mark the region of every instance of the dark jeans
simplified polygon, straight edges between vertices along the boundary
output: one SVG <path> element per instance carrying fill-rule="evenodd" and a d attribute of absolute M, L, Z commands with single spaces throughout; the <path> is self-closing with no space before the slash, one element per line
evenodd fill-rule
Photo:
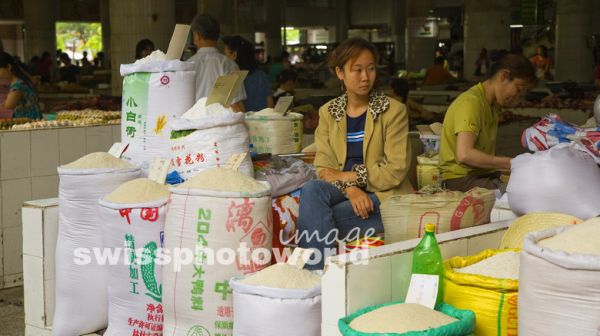
<path fill-rule="evenodd" d="M 466 192 L 475 187 L 479 187 L 489 189 L 491 190 L 498 189 L 503 193 L 506 191 L 506 184 L 500 180 L 500 173 L 491 174 L 476 176 L 467 176 L 460 178 L 453 179 L 449 179 L 444 181 L 444 185 L 446 189 L 457 191 Z"/>
<path fill-rule="evenodd" d="M 349 238 L 357 239 L 357 232 L 362 238 L 369 228 L 376 234 L 384 232 L 379 208 L 380 202 L 375 194 L 368 193 L 374 204 L 374 211 L 364 220 L 354 213 L 351 203 L 338 188 L 327 182 L 320 180 L 312 180 L 305 184 L 302 190 L 299 207 L 298 227 L 299 247 L 306 248 L 311 248 L 315 250 L 313 256 L 306 266 L 307 269 L 323 269 L 325 257 L 332 254 L 327 251 L 335 248 L 335 242 L 342 240 L 352 233 Z"/>

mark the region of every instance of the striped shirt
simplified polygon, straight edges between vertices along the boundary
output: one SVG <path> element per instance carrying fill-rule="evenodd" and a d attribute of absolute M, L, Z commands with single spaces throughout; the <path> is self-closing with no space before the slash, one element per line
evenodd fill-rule
<path fill-rule="evenodd" d="M 344 167 L 344 171 L 351 171 L 353 166 L 355 165 L 364 163 L 363 152 L 364 132 L 366 117 L 367 113 L 364 113 L 359 116 L 354 118 L 347 116 L 347 150 L 346 161 Z"/>

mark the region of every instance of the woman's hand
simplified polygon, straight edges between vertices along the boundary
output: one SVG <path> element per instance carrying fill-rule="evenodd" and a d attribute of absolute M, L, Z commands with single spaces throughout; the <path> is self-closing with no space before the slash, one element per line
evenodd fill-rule
<path fill-rule="evenodd" d="M 374 207 L 373 202 L 366 192 L 361 189 L 357 187 L 348 187 L 345 191 L 347 196 L 351 203 L 355 214 L 363 219 L 367 219 L 372 211 L 373 213 Z"/>
<path fill-rule="evenodd" d="M 325 168 L 319 171 L 319 178 L 327 182 L 332 183 L 336 181 L 352 182 L 356 181 L 357 177 L 356 172 L 343 172 L 333 169 L 329 168 Z"/>

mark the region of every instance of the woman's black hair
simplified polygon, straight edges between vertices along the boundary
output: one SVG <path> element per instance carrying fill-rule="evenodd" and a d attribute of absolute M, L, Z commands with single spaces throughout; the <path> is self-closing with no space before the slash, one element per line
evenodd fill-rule
<path fill-rule="evenodd" d="M 6 67 L 10 64 L 10 70 L 12 74 L 23 81 L 27 85 L 34 89 L 35 86 L 27 72 L 21 67 L 14 57 L 7 53 L 0 50 L 0 67 Z"/>
<path fill-rule="evenodd" d="M 238 65 L 241 70 L 247 70 L 251 73 L 257 68 L 257 64 L 255 56 L 255 48 L 253 44 L 249 41 L 245 39 L 240 36 L 231 36 L 227 37 L 224 37 L 223 40 L 228 49 L 233 52 L 237 52 L 237 57 L 235 61 Z"/>
<path fill-rule="evenodd" d="M 147 39 L 142 39 L 136 44 L 135 59 L 137 60 L 141 58 L 141 52 L 144 50 L 148 49 L 154 51 L 155 49 L 154 43 L 151 40 Z"/>
<path fill-rule="evenodd" d="M 510 53 L 504 49 L 500 51 L 495 51 L 490 57 L 491 62 L 492 64 L 488 73 L 488 77 L 491 78 L 497 74 L 500 70 L 508 70 L 510 73 L 510 79 L 518 78 L 526 81 L 530 83 L 537 83 L 537 78 L 535 74 L 535 69 L 530 60 L 521 54 Z"/>

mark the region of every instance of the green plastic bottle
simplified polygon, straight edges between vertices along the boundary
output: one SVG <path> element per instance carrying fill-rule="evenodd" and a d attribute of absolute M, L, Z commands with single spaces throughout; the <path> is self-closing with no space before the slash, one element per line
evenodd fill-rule
<path fill-rule="evenodd" d="M 444 267 L 441 252 L 435 237 L 435 224 L 425 224 L 425 234 L 413 251 L 412 268 L 412 274 L 439 275 L 439 283 L 436 301 L 436 306 L 442 302 L 443 296 L 444 272 Z"/>

